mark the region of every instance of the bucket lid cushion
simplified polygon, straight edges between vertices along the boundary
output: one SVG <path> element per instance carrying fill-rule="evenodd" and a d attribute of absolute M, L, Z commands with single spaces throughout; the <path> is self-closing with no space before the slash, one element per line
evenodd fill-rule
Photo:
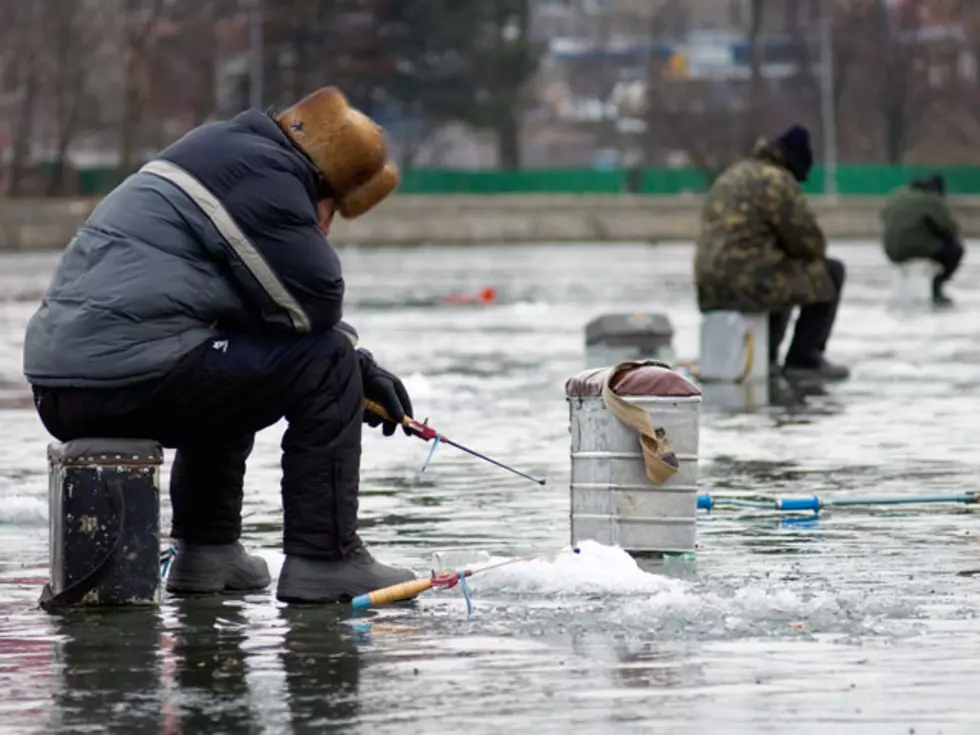
<path fill-rule="evenodd" d="M 123 466 L 157 466 L 163 464 L 164 459 L 162 446 L 157 441 L 135 438 L 95 438 L 80 438 L 65 442 L 50 442 L 47 449 L 49 463 L 60 465 L 100 466 L 108 467 Z"/>
<path fill-rule="evenodd" d="M 619 369 L 611 384 L 611 388 L 617 395 L 626 396 L 676 397 L 687 397 L 700 396 L 701 392 L 697 386 L 684 376 L 666 366 L 648 363 Z M 603 386 L 609 372 L 619 366 L 585 370 L 569 378 L 565 384 L 565 392 L 567 397 L 601 396 Z"/>

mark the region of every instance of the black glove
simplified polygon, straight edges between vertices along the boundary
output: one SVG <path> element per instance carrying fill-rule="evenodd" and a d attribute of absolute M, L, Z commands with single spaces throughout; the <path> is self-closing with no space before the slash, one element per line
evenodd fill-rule
<path fill-rule="evenodd" d="M 373 428 L 382 425 L 382 431 L 385 436 L 391 436 L 395 431 L 397 425 L 401 425 L 405 416 L 412 416 L 413 408 L 407 392 L 400 379 L 377 364 L 371 352 L 363 348 L 357 348 L 362 378 L 364 397 L 381 405 L 395 422 L 385 420 L 368 410 L 364 410 L 364 422 Z M 410 434 L 407 428 L 403 427 L 405 434 Z"/>

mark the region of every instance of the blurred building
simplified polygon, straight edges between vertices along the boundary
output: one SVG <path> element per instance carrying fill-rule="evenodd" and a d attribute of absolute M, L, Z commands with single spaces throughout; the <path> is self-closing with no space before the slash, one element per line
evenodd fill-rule
<path fill-rule="evenodd" d="M 764 109 L 754 119 L 744 114 L 750 106 L 752 0 L 531 0 L 532 33 L 545 50 L 520 112 L 522 161 L 525 166 L 598 166 L 685 164 L 691 161 L 689 138 L 693 132 L 713 144 L 738 148 L 761 122 L 775 127 L 791 115 L 820 129 L 821 13 L 832 11 L 841 19 L 831 41 L 838 61 L 839 144 L 843 155 L 867 161 L 898 149 L 935 161 L 962 156 L 962 148 L 980 140 L 980 110 L 976 53 L 980 31 L 980 7 L 953 0 L 764 0 L 764 13 L 756 34 Z M 498 164 L 496 134 L 456 122 L 423 120 L 384 102 L 385 65 L 398 62 L 385 52 L 384 32 L 362 23 L 383 0 L 262 0 L 264 14 L 255 14 L 256 0 L 75 0 L 67 5 L 54 0 L 0 0 L 0 13 L 11 22 L 0 25 L 0 173 L 9 171 L 15 148 L 35 169 L 67 160 L 72 166 L 122 170 L 204 121 L 229 117 L 250 104 L 254 60 L 261 58 L 264 106 L 296 98 L 324 79 L 340 79 L 357 104 L 366 104 L 391 133 L 393 152 L 405 164 L 454 168 L 495 168 Z M 261 55 L 253 54 L 254 18 L 261 19 Z M 352 56 L 365 65 L 362 76 L 347 63 Z M 62 25 L 64 7 L 73 9 L 72 24 Z M 861 26 L 851 24 L 856 11 L 867 12 Z"/>
<path fill-rule="evenodd" d="M 535 30 L 548 49 L 536 82 L 537 108 L 528 116 L 527 159 L 561 165 L 615 165 L 640 156 L 652 164 L 688 163 L 688 156 L 651 124 L 685 112 L 709 136 L 733 135 L 733 146 L 753 132 L 734 129 L 750 98 L 752 0 L 536 0 Z M 834 29 L 830 45 L 840 57 L 850 92 L 837 101 L 842 105 L 882 96 L 882 87 L 924 86 L 935 91 L 976 83 L 976 56 L 964 29 L 974 22 L 974 33 L 980 32 L 980 2 L 971 11 L 965 4 L 940 0 L 765 0 L 761 22 L 755 31 L 763 98 L 780 101 L 775 110 L 762 110 L 761 118 L 780 125 L 787 109 L 811 125 L 820 126 L 819 96 L 823 66 L 820 32 L 824 13 L 849 18 L 865 14 L 865 24 L 854 28 L 845 23 Z M 862 155 L 870 155 L 883 144 L 860 125 L 844 140 Z M 932 94 L 908 94 L 909 115 L 918 118 L 917 107 L 932 103 Z M 957 133 L 970 126 L 969 113 L 955 112 Z M 863 61 L 876 52 L 889 66 Z M 950 138 L 939 132 L 933 145 L 943 145 Z"/>
<path fill-rule="evenodd" d="M 669 86 L 671 97 L 685 97 L 704 104 L 720 104 L 734 110 L 740 105 L 735 83 L 748 79 L 751 65 L 747 34 L 751 16 L 750 0 L 536 0 L 535 31 L 548 49 L 535 85 L 540 106 L 529 119 L 528 159 L 560 157 L 562 164 L 621 164 L 645 147 L 651 85 Z M 787 0 L 781 3 L 768 3 L 759 32 L 763 76 L 769 79 L 787 78 L 797 72 L 801 58 L 813 57 L 801 51 L 801 47 L 813 48 L 821 0 Z"/>

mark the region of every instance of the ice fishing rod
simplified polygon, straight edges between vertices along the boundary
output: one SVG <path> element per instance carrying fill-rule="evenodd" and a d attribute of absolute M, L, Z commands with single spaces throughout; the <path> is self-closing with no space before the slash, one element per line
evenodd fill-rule
<path fill-rule="evenodd" d="M 753 500 L 704 494 L 697 497 L 697 508 L 701 510 L 711 510 L 723 506 L 746 508 L 752 508 L 782 511 L 811 511 L 818 512 L 824 508 L 839 507 L 898 505 L 939 503 L 956 503 L 973 504 L 980 503 L 980 493 L 962 493 L 946 495 L 845 498 L 821 498 L 816 496 L 793 498 L 778 498 Z"/>
<path fill-rule="evenodd" d="M 446 443 L 489 463 L 541 485 L 545 485 L 546 480 L 531 476 L 454 441 L 446 437 L 427 424 L 406 416 L 401 423 L 411 433 L 426 441 L 432 440 L 434 442 L 422 469 L 424 471 L 439 443 Z M 364 402 L 365 409 L 388 421 L 395 423 L 383 406 L 366 398 Z"/>
<path fill-rule="evenodd" d="M 467 578 L 479 573 L 535 559 L 562 554 L 565 549 L 555 551 L 541 552 L 499 562 L 475 569 L 471 569 L 432 571 L 430 577 L 417 579 L 383 588 L 353 598 L 351 604 L 356 610 L 376 605 L 382 605 L 410 599 L 424 592 L 434 588 L 450 589 L 460 584 L 466 600 L 468 612 L 473 612 L 469 589 L 466 583 Z M 580 553 L 579 547 L 573 547 L 571 551 L 576 554 Z"/>

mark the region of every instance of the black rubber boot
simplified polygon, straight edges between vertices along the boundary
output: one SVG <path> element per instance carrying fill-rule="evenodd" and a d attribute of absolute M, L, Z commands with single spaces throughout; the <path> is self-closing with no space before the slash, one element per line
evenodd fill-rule
<path fill-rule="evenodd" d="M 934 306 L 941 307 L 949 307 L 953 305 L 953 301 L 948 296 L 944 294 L 942 289 L 945 281 L 942 276 L 940 276 L 933 280 L 932 289 L 932 301 Z"/>
<path fill-rule="evenodd" d="M 176 554 L 168 574 L 166 588 L 169 593 L 199 594 L 207 593 L 259 591 L 269 586 L 271 578 L 266 561 L 260 557 L 248 555 L 240 543 L 216 545 L 196 545 L 177 541 Z"/>
<path fill-rule="evenodd" d="M 788 378 L 813 378 L 831 381 L 846 380 L 849 376 L 849 368 L 829 362 L 819 352 L 804 356 L 791 354 L 787 358 L 783 368 L 783 374 Z"/>
<path fill-rule="evenodd" d="M 365 547 L 361 546 L 340 561 L 333 561 L 287 555 L 278 581 L 277 600 L 289 603 L 314 603 L 325 604 L 350 601 L 355 597 L 385 587 L 414 580 L 416 576 L 409 570 L 383 564 L 375 560 Z"/>

